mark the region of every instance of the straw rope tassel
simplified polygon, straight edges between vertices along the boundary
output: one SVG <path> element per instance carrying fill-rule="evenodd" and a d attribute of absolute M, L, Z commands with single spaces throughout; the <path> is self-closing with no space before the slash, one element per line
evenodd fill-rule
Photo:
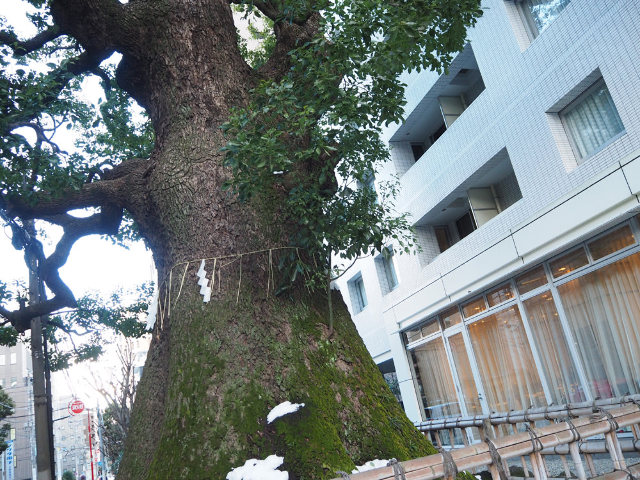
<path fill-rule="evenodd" d="M 212 275 L 211 279 L 210 290 L 212 290 L 215 285 L 215 277 L 217 262 L 217 258 L 214 259 Z"/>
<path fill-rule="evenodd" d="M 174 302 L 174 308 L 177 303 L 180 297 L 184 283 L 187 271 L 189 266 L 189 262 L 187 262 L 185 266 L 185 268 L 182 277 L 178 293 Z"/>
<path fill-rule="evenodd" d="M 239 278 L 238 285 L 236 300 L 236 305 L 238 304 L 242 278 L 242 254 L 240 254 Z"/>
<path fill-rule="evenodd" d="M 269 262 L 267 273 L 267 299 L 269 295 L 270 285 L 271 276 L 272 258 L 272 249 L 269 249 L 269 258 L 268 262 Z"/>
<path fill-rule="evenodd" d="M 169 284 L 167 296 L 168 296 L 168 311 L 167 315 L 170 316 L 171 300 L 172 279 L 172 271 L 171 269 L 169 276 Z"/>

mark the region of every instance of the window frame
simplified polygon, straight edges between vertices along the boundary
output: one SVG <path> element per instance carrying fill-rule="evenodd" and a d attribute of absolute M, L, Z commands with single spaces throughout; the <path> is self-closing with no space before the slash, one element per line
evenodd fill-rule
<path fill-rule="evenodd" d="M 592 157 L 606 148 L 615 141 L 626 133 L 626 128 L 623 123 L 610 90 L 602 75 L 557 113 L 558 116 L 565 132 L 577 162 L 579 164 Z M 580 152 L 575 139 L 575 134 L 566 119 L 566 116 L 576 109 L 586 99 L 599 89 L 602 85 L 606 88 L 613 102 L 616 114 L 620 120 L 623 129 L 617 133 L 596 148 L 591 152 L 583 156 Z"/>
<path fill-rule="evenodd" d="M 363 277 L 361 271 L 351 278 L 348 282 L 352 306 L 353 307 L 354 315 L 359 313 L 363 311 L 368 305 L 368 300 L 366 294 L 366 290 L 364 284 Z"/>
<path fill-rule="evenodd" d="M 382 295 L 386 295 L 392 292 L 398 287 L 399 283 L 398 277 L 393 260 L 394 254 L 393 246 L 388 246 L 383 248 L 381 252 L 375 257 L 374 262 L 375 264 Z"/>
<path fill-rule="evenodd" d="M 522 20 L 522 23 L 531 43 L 547 29 L 561 15 L 571 2 L 571 0 L 569 2 L 547 26 L 544 30 L 539 30 L 534 18 L 533 14 L 530 10 L 526 0 L 515 0 L 516 5 L 519 14 Z"/>
<path fill-rule="evenodd" d="M 443 328 L 426 336 L 420 336 L 410 343 L 405 335 L 404 348 L 410 360 L 413 349 L 442 337 L 446 349 L 450 348 L 448 338 L 453 334 L 462 333 L 464 339 L 468 332 L 468 328 L 475 323 L 508 308 L 514 307 L 518 309 L 535 364 L 536 371 L 541 383 L 547 403 L 553 402 L 553 396 L 558 394 L 542 366 L 539 347 L 534 337 L 524 302 L 547 291 L 552 295 L 562 329 L 568 348 L 567 352 L 573 362 L 581 391 L 585 398 L 591 402 L 593 394 L 589 388 L 589 382 L 580 356 L 575 347 L 575 342 L 571 327 L 568 323 L 562 300 L 559 295 L 558 288 L 568 282 L 591 273 L 634 254 L 640 254 L 640 215 L 636 213 L 632 216 L 612 226 L 608 226 L 596 234 L 583 239 L 569 248 L 534 265 L 530 265 L 523 271 L 511 273 L 508 279 L 497 282 L 477 294 L 458 301 L 421 321 L 415 323 L 410 327 L 405 327 L 403 333 L 422 329 L 428 322 L 441 320 L 443 313 L 458 309 L 462 317 L 462 322 L 447 329 Z M 634 242 L 596 260 L 592 256 L 589 245 L 601 238 L 628 225 L 634 238 Z M 461 314 L 463 305 L 483 297 L 486 306 L 488 306 L 487 295 L 501 285 L 510 285 L 513 298 L 507 300 L 474 315 L 467 317 Z M 551 261 L 567 255 L 579 248 L 584 248 L 588 258 L 588 264 L 557 278 L 553 278 L 550 266 Z M 519 292 L 516 281 L 518 277 L 539 268 L 543 268 L 546 283 L 524 293 Z M 448 364 L 441 367 L 450 369 L 456 383 L 455 365 L 453 359 L 448 357 Z M 465 340 L 467 354 L 474 369 L 475 353 Z M 474 371 L 474 379 L 479 390 L 484 388 L 482 381 Z M 420 398 L 420 390 L 416 385 L 416 394 Z M 458 399 L 463 403 L 467 399 L 462 396 Z M 412 375 L 415 380 L 417 376 L 412 368 Z"/>

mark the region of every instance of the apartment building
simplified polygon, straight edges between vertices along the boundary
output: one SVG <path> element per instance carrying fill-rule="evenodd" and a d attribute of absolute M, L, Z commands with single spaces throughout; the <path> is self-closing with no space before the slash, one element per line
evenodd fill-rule
<path fill-rule="evenodd" d="M 54 399 L 54 444 L 55 450 L 56 472 L 59 477 L 66 471 L 72 472 L 78 477 L 82 474 L 90 473 L 90 464 L 88 424 L 88 415 L 86 410 L 79 414 L 75 414 L 69 410 L 69 406 L 76 398 L 69 394 Z"/>
<path fill-rule="evenodd" d="M 35 437 L 33 407 L 32 372 L 30 351 L 25 344 L 19 343 L 13 347 L 0 346 L 0 384 L 13 401 L 15 405 L 13 416 L 7 418 L 3 423 L 7 422 L 12 426 L 8 440 L 11 447 L 0 456 L 0 479 L 7 479 L 24 480 L 34 478 L 35 456 Z"/>
<path fill-rule="evenodd" d="M 510 410 L 640 393 L 640 95 L 640 3 L 634 0 L 482 0 L 483 16 L 468 33 L 468 44 L 445 73 L 415 72 L 405 73 L 407 108 L 404 122 L 385 131 L 393 160 L 376 174 L 376 182 L 396 174 L 401 184 L 396 209 L 409 214 L 422 250 L 413 255 L 383 254 L 360 260 L 337 283 L 371 355 L 384 373 L 395 377 L 406 413 L 412 421 Z"/>

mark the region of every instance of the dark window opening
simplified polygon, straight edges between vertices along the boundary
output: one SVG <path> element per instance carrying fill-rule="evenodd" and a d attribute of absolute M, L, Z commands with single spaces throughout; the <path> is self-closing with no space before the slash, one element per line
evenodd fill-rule
<path fill-rule="evenodd" d="M 477 227 L 471 211 L 469 210 L 461 217 L 456 221 L 456 225 L 460 239 L 464 238 L 474 231 Z"/>
<path fill-rule="evenodd" d="M 415 144 L 411 144 L 411 149 L 413 154 L 414 160 L 414 161 L 418 161 L 421 156 L 425 153 L 426 149 L 424 144 L 420 143 L 413 143 Z"/>
<path fill-rule="evenodd" d="M 441 226 L 435 226 L 434 231 L 440 252 L 440 254 L 452 246 L 452 241 L 448 226 L 443 225 Z"/>

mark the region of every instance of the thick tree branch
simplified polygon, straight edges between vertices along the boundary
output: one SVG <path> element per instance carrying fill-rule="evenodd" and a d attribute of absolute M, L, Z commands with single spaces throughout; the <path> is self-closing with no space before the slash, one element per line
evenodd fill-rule
<path fill-rule="evenodd" d="M 26 237 L 28 242 L 23 246 L 29 249 L 36 258 L 38 263 L 38 275 L 53 294 L 53 298 L 34 304 L 23 306 L 14 311 L 9 311 L 4 308 L 0 309 L 0 315 L 9 320 L 15 329 L 21 333 L 29 329 L 31 319 L 52 313 L 64 307 L 76 307 L 76 301 L 72 292 L 59 276 L 59 269 L 65 264 L 74 243 L 81 237 L 92 234 L 116 234 L 124 211 L 121 208 L 105 204 L 100 212 L 86 218 L 77 218 L 67 215 L 56 218 L 56 223 L 64 227 L 64 234 L 56 246 L 55 250 L 49 257 L 45 257 L 41 243 L 34 238 Z"/>
<path fill-rule="evenodd" d="M 125 27 L 126 6 L 117 0 L 52 0 L 50 8 L 52 17 L 62 32 L 73 37 L 88 51 L 114 50 L 123 38 L 127 38 L 129 33 Z"/>
<path fill-rule="evenodd" d="M 60 29 L 56 24 L 39 33 L 31 39 L 21 41 L 13 31 L 0 31 L 0 45 L 5 45 L 10 47 L 13 51 L 14 55 L 21 56 L 28 54 L 37 50 L 44 46 L 47 43 L 59 37 L 62 33 Z"/>
<path fill-rule="evenodd" d="M 102 180 L 85 184 L 78 190 L 70 190 L 61 194 L 53 195 L 48 192 L 35 192 L 28 201 L 18 196 L 0 197 L 0 208 L 4 208 L 11 217 L 19 217 L 25 220 L 32 219 L 43 219 L 57 223 L 65 220 L 64 214 L 71 210 L 111 204 L 126 208 L 132 193 L 130 189 L 134 175 L 142 175 L 150 166 L 150 161 L 143 159 L 130 159 L 103 173 Z"/>
<path fill-rule="evenodd" d="M 286 22 L 274 22 L 274 33 L 276 37 L 276 45 L 271 55 L 265 64 L 260 67 L 258 72 L 261 76 L 275 80 L 280 79 L 291 67 L 289 52 L 295 48 L 313 39 L 317 34 L 319 30 L 319 26 L 320 14 L 316 12 L 309 15 L 302 24 Z"/>

